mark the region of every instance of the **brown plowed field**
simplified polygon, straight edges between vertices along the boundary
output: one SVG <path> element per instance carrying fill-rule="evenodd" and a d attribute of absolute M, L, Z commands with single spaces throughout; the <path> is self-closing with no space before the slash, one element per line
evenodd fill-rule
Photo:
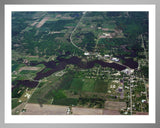
<path fill-rule="evenodd" d="M 19 73 L 20 72 L 24 70 L 30 70 L 35 71 L 40 69 L 40 67 L 22 67 L 19 69 Z"/>
<path fill-rule="evenodd" d="M 48 17 L 43 18 L 39 23 L 38 23 L 36 27 L 39 28 L 50 18 Z"/>
<path fill-rule="evenodd" d="M 126 107 L 126 103 L 124 102 L 120 102 L 110 101 L 106 101 L 105 104 L 105 109 L 110 110 L 119 110 L 127 108 Z"/>
<path fill-rule="evenodd" d="M 66 114 L 68 106 L 52 105 L 43 104 L 41 107 L 39 104 L 29 103 L 27 103 L 24 109 L 26 109 L 26 112 L 21 112 L 20 115 L 68 115 Z M 104 109 L 92 108 L 76 107 L 72 107 L 72 115 L 120 115 L 120 112 L 117 110 L 110 110 Z"/>
<path fill-rule="evenodd" d="M 120 112 L 116 110 L 103 110 L 103 115 L 120 115 Z"/>
<path fill-rule="evenodd" d="M 75 115 L 102 115 L 103 109 L 100 109 L 88 108 L 74 107 L 72 107 L 72 114 Z"/>
<path fill-rule="evenodd" d="M 52 105 L 44 105 L 43 103 L 42 107 L 38 104 L 27 103 L 25 107 L 26 111 L 27 112 L 21 112 L 20 115 L 66 115 L 66 113 L 68 106 L 64 106 Z"/>

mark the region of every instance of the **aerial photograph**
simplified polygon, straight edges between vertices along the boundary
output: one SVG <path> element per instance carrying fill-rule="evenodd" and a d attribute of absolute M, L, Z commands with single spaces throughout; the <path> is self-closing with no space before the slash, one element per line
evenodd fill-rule
<path fill-rule="evenodd" d="M 149 11 L 12 11 L 11 23 L 12 43 L 11 42 L 12 47 L 11 98 L 11 103 L 12 115 L 149 115 Z"/>

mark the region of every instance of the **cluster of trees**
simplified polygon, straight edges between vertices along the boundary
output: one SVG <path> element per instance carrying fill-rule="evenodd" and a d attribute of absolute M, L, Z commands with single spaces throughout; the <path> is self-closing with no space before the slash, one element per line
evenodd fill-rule
<path fill-rule="evenodd" d="M 23 52 L 24 53 L 31 55 L 37 55 L 42 56 L 47 55 L 45 56 L 57 55 L 61 55 L 63 50 L 65 52 L 69 51 L 71 54 L 82 55 L 83 55 L 83 52 L 76 48 L 70 43 L 69 36 L 70 35 L 66 36 L 65 33 L 59 33 L 49 34 L 49 31 L 59 31 L 67 29 L 64 27 L 67 26 L 75 26 L 75 25 L 82 14 L 81 12 L 75 12 L 71 13 L 67 12 L 64 12 L 64 14 L 69 13 L 67 14 L 75 18 L 74 19 L 68 20 L 67 20 L 47 21 L 41 28 L 37 28 L 34 26 L 29 30 L 22 33 L 19 33 L 26 28 L 29 24 L 30 23 L 34 22 L 33 19 L 35 12 L 26 13 L 24 12 L 16 12 L 11 15 L 13 15 L 12 24 L 12 49 L 13 49 L 21 53 Z M 58 14 L 60 13 L 58 12 L 47 13 L 50 15 L 56 16 L 55 15 L 55 13 Z M 58 40 L 55 38 L 59 37 L 63 39 L 61 40 Z M 41 20 L 42 16 L 39 20 Z"/>
<path fill-rule="evenodd" d="M 128 17 L 120 17 L 116 20 L 116 24 L 119 29 L 123 30 L 123 32 L 125 35 L 127 37 L 133 40 L 135 40 L 136 39 L 138 35 L 143 34 L 147 32 L 148 34 L 148 12 L 128 12 Z"/>
<path fill-rule="evenodd" d="M 19 86 L 12 89 L 12 98 L 20 98 L 22 96 L 25 91 L 26 87 L 22 85 L 19 85 Z"/>
<path fill-rule="evenodd" d="M 58 31 L 66 29 L 64 27 L 68 24 L 72 24 L 73 26 L 76 21 L 74 20 L 58 20 L 56 21 L 47 21 L 43 26 L 41 29 L 47 29 L 51 31 Z"/>
<path fill-rule="evenodd" d="M 21 31 L 27 27 L 28 23 L 26 21 L 28 20 L 32 22 L 34 19 L 32 19 L 32 16 L 36 13 L 34 12 L 22 12 L 18 13 L 16 12 L 12 12 L 12 36 L 17 36 Z"/>
<path fill-rule="evenodd" d="M 80 43 L 77 45 L 83 48 L 85 47 L 87 50 L 88 51 L 90 52 L 91 50 L 92 52 L 95 46 L 95 38 L 96 38 L 93 32 L 89 32 L 85 33 L 78 33 L 74 36 L 84 36 L 83 40 L 82 38 L 82 43 Z"/>
<path fill-rule="evenodd" d="M 105 99 L 104 101 L 104 99 L 96 98 L 84 98 L 80 97 L 78 103 L 78 104 L 83 106 L 88 105 L 86 106 L 90 107 L 103 108 L 104 106 Z"/>

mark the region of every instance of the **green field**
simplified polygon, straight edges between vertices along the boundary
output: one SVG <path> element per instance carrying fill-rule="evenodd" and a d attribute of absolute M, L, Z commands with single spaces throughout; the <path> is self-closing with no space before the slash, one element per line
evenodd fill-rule
<path fill-rule="evenodd" d="M 13 100 L 12 98 L 12 109 L 16 107 L 22 103 L 18 102 L 18 98 L 14 98 Z"/>
<path fill-rule="evenodd" d="M 46 94 L 52 89 L 51 86 L 47 87 L 46 85 L 45 87 L 39 88 L 37 88 L 35 92 L 33 94 L 29 101 L 31 103 L 41 103 L 43 100 L 43 103 L 47 103 L 51 100 L 48 99 L 45 99 L 44 95 L 45 97 L 45 93 Z"/>
<path fill-rule="evenodd" d="M 38 102 L 46 103 L 50 103 L 51 99 L 52 101 L 53 95 L 52 91 L 55 90 L 55 85 L 57 84 L 56 81 L 56 80 L 51 82 L 48 80 L 45 84 L 44 82 L 39 84 L 38 88 L 36 90 L 33 94 L 29 101 L 31 103 L 40 103 Z"/>
<path fill-rule="evenodd" d="M 103 81 L 104 80 L 96 80 L 94 90 L 96 92 L 101 92 L 106 93 L 108 88 L 108 83 Z"/>
<path fill-rule="evenodd" d="M 38 102 L 43 103 L 48 103 L 50 104 L 53 97 L 53 91 L 56 90 L 57 86 L 59 86 L 60 80 L 59 82 L 59 77 L 57 77 L 53 75 L 52 75 L 48 77 L 43 79 L 44 80 L 40 83 L 39 83 L 38 87 L 34 93 L 33 94 L 29 101 L 31 103 L 40 103 Z"/>
<path fill-rule="evenodd" d="M 65 74 L 64 74 L 62 78 L 61 79 L 63 80 L 61 80 L 59 88 L 61 89 L 68 90 L 70 88 L 73 78 L 73 74 L 75 73 L 70 72 Z"/>
<path fill-rule="evenodd" d="M 78 101 L 78 99 L 72 98 L 65 98 L 61 99 L 57 100 L 57 99 L 53 101 L 53 104 L 58 105 L 65 105 L 69 106 L 73 105 L 77 105 Z"/>
<path fill-rule="evenodd" d="M 82 90 L 83 82 L 81 78 L 74 78 L 71 84 L 70 89 L 76 91 L 81 91 Z"/>
<path fill-rule="evenodd" d="M 95 80 L 91 79 L 84 79 L 84 81 L 82 91 L 89 92 L 93 92 L 94 90 L 94 84 Z"/>

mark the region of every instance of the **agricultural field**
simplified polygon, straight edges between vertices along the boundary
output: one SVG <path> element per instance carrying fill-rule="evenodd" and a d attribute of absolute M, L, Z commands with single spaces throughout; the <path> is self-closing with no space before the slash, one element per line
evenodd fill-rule
<path fill-rule="evenodd" d="M 123 115 L 148 114 L 149 110 L 149 74 L 149 54 L 148 31 L 148 12 L 77 12 L 12 12 L 12 102 L 12 114 L 29 115 L 64 115 L 68 114 L 72 115 Z"/>

